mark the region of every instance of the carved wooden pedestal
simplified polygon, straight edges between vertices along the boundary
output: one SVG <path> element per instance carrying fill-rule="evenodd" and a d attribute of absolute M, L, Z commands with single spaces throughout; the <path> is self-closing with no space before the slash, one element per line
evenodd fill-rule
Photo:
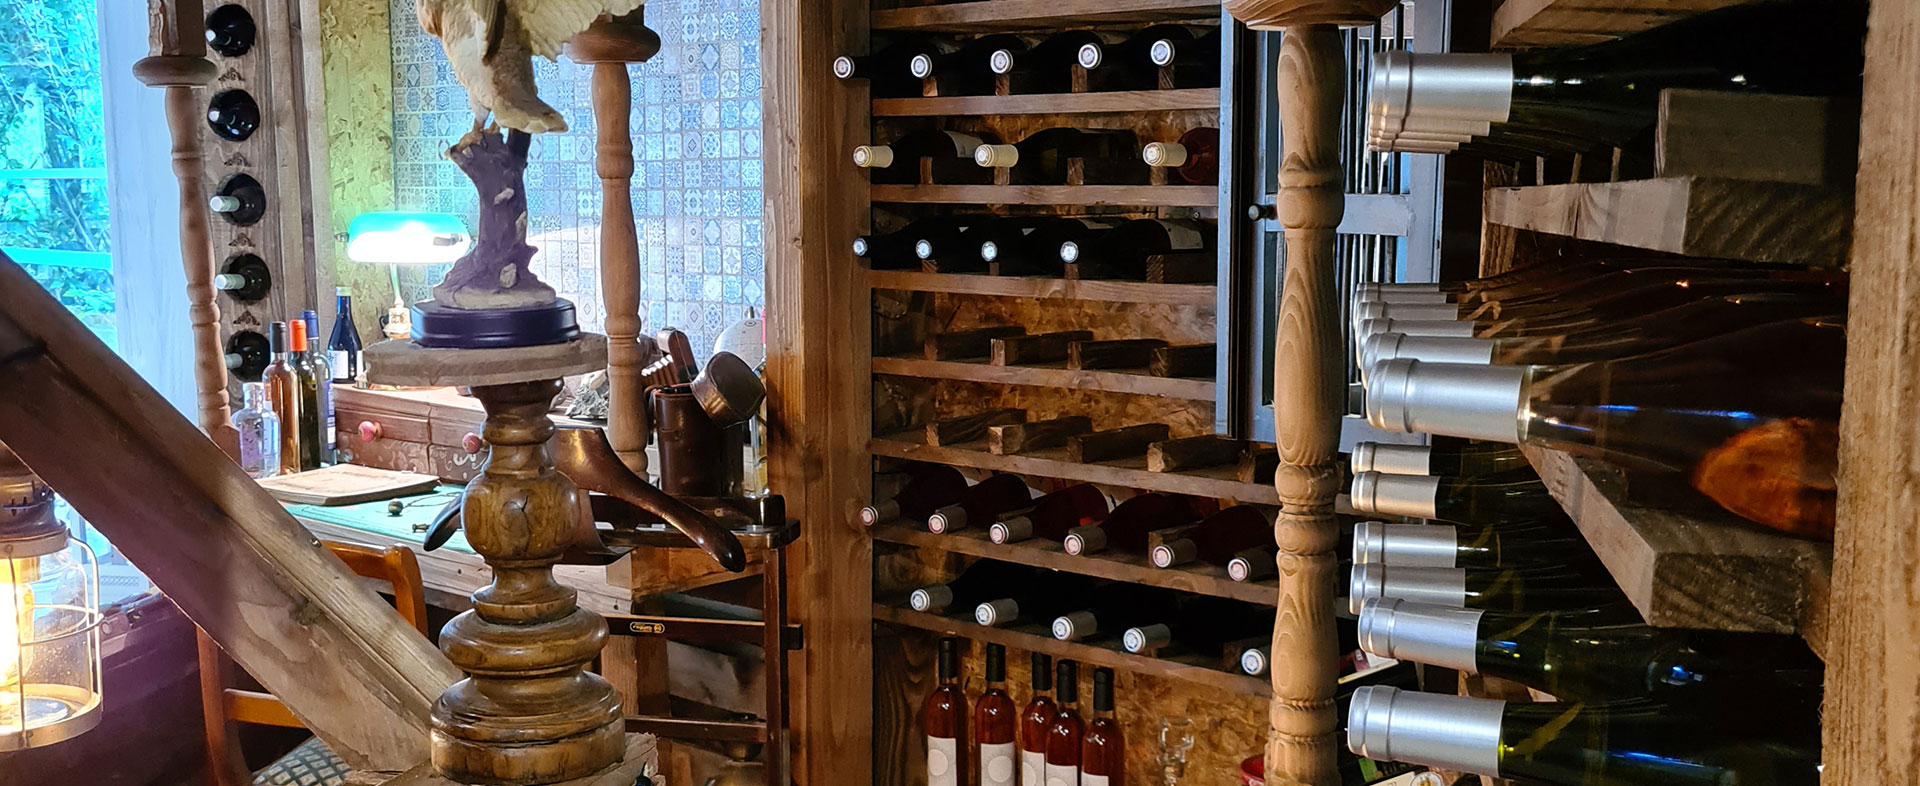
<path fill-rule="evenodd" d="M 555 429 L 547 414 L 564 376 L 596 370 L 605 363 L 605 340 L 590 334 L 568 344 L 506 349 L 472 350 L 423 349 L 409 343 L 385 342 L 367 351 L 374 383 L 412 385 L 469 384 L 488 412 L 482 435 L 491 448 L 481 472 L 464 491 L 462 513 L 467 540 L 494 572 L 493 583 L 473 594 L 474 608 L 456 617 L 441 631 L 441 649 L 468 677 L 452 685 L 437 701 L 432 714 L 431 759 L 435 773 L 461 783 L 515 786 L 557 782 L 591 775 L 619 761 L 625 741 L 620 699 L 606 679 L 584 670 L 604 646 L 608 632 L 601 616 L 577 607 L 575 591 L 554 581 L 552 568 L 589 523 L 574 483 L 555 471 L 546 443 Z"/>

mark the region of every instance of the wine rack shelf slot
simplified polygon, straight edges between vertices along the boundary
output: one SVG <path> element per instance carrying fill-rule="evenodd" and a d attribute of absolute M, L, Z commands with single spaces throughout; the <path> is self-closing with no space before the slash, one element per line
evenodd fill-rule
<path fill-rule="evenodd" d="M 1181 89 L 1072 93 L 877 99 L 872 102 L 872 116 L 880 117 L 1006 115 L 1085 113 L 1125 113 L 1170 110 L 1219 110 L 1220 96 L 1217 88 L 1188 88 Z"/>
<path fill-rule="evenodd" d="M 958 32 L 982 32 L 1036 28 L 1075 27 L 1093 24 L 1209 19 L 1218 18 L 1220 3 L 1189 0 L 977 0 L 973 1 L 874 11 L 871 16 L 871 29 Z"/>
<path fill-rule="evenodd" d="M 1041 539 L 1005 544 L 992 543 L 984 529 L 971 529 L 937 535 L 906 521 L 873 527 L 872 536 L 878 540 L 1115 580 L 1237 600 L 1267 606 L 1277 605 L 1278 591 L 1273 580 L 1237 582 L 1227 577 L 1225 569 L 1212 564 L 1186 565 L 1163 569 L 1153 566 L 1144 558 L 1131 555 L 1101 555 L 1074 556 L 1066 553 L 1059 542 Z"/>
<path fill-rule="evenodd" d="M 1507 0 L 1494 11 L 1491 38 L 1493 49 L 1570 46 L 1607 40 L 1659 26 L 1693 14 L 1744 3 L 1752 0 Z"/>
<path fill-rule="evenodd" d="M 1691 177 L 1671 177 L 1642 180 L 1491 189 L 1487 196 L 1486 219 L 1493 224 L 1587 240 L 1688 255 L 1766 262 L 1835 265 L 1844 263 L 1851 243 L 1852 203 L 1848 190 L 1792 184 Z"/>
<path fill-rule="evenodd" d="M 1721 630 L 1802 634 L 1816 652 L 1823 652 L 1826 635 L 1827 587 L 1831 569 L 1832 546 L 1765 531 L 1730 514 L 1713 511 L 1701 514 L 1643 507 L 1627 501 L 1622 471 L 1602 462 L 1576 458 L 1566 453 L 1529 447 L 1524 451 L 1548 488 L 1564 507 L 1634 606 L 1650 625 Z"/>
<path fill-rule="evenodd" d="M 883 289 L 1046 299 L 1058 299 L 1155 304 L 1204 306 L 1216 306 L 1218 293 L 1214 285 L 1196 284 L 1156 284 L 1111 280 L 1080 280 L 1049 278 L 868 270 L 866 275 L 870 288 Z"/>
<path fill-rule="evenodd" d="M 872 439 L 870 449 L 874 455 L 1148 490 L 1234 500 L 1247 503 L 1279 504 L 1278 495 L 1272 484 L 1242 483 L 1234 478 L 1235 468 L 1231 466 L 1185 472 L 1153 472 L 1147 470 L 1145 456 L 1118 461 L 1084 464 L 1067 461 L 1065 448 L 1050 448 L 1017 455 L 996 455 L 987 451 L 985 441 L 953 446 L 932 447 L 924 443 L 923 429 Z"/>
<path fill-rule="evenodd" d="M 997 366 L 984 362 L 942 360 L 902 357 L 874 357 L 871 370 L 877 374 L 1047 387 L 1083 389 L 1190 400 L 1213 401 L 1216 389 L 1214 379 L 1205 379 L 1149 376 L 1143 373 L 1066 369 L 1062 364 Z"/>
<path fill-rule="evenodd" d="M 1129 206 L 1136 207 L 1193 207 L 1218 208 L 1220 191 L 1214 186 L 1090 185 L 1016 186 L 982 185 L 877 185 L 871 187 L 871 201 L 879 203 L 923 203 L 928 204 Z"/>
<path fill-rule="evenodd" d="M 1089 664 L 1184 681 L 1248 696 L 1271 697 L 1271 687 L 1265 678 L 1230 672 L 1218 667 L 1217 658 L 1209 659 L 1201 655 L 1154 657 L 1130 653 L 1118 648 L 1116 640 L 1109 644 L 1060 641 L 1052 637 L 1039 625 L 997 628 L 923 612 L 917 612 L 898 604 L 875 603 L 873 609 L 874 620 L 1001 645 L 1018 650 L 1041 653 Z"/>

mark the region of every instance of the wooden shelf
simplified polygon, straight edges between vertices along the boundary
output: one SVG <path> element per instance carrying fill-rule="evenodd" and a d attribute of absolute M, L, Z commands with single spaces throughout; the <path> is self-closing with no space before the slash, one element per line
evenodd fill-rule
<path fill-rule="evenodd" d="M 866 274 L 870 288 L 1014 297 L 1201 306 L 1216 306 L 1218 294 L 1216 286 L 1201 284 L 1153 284 L 1140 282 L 1109 280 L 1077 280 L 1049 278 L 868 270 Z"/>
<path fill-rule="evenodd" d="M 1487 196 L 1486 219 L 1493 224 L 1651 250 L 1752 261 L 1836 265 L 1844 263 L 1851 245 L 1852 201 L 1849 190 L 1793 184 L 1686 177 L 1671 177 L 1646 180 L 1490 189 Z"/>
<path fill-rule="evenodd" d="M 1247 503 L 1279 504 L 1277 490 L 1270 484 L 1241 483 L 1234 478 L 1232 466 L 1188 472 L 1153 472 L 1146 470 L 1144 457 L 1115 462 L 1084 464 L 1065 461 L 1065 448 L 1044 449 L 1016 455 L 995 455 L 986 450 L 984 442 L 968 443 L 958 446 L 931 447 L 923 443 L 922 429 L 872 439 L 869 449 L 874 455 L 1148 490 L 1234 500 Z"/>
<path fill-rule="evenodd" d="M 1832 546 L 1773 533 L 1725 512 L 1683 513 L 1639 506 L 1627 501 L 1623 473 L 1609 464 L 1528 446 L 1525 453 L 1549 489 L 1563 506 L 1632 603 L 1650 625 L 1736 631 L 1799 633 L 1820 653 L 1827 637 L 1826 610 Z"/>
<path fill-rule="evenodd" d="M 1164 569 L 1155 567 L 1143 557 L 1122 554 L 1068 555 L 1059 542 L 1039 539 L 1007 544 L 992 543 L 985 529 L 968 529 L 948 534 L 934 534 L 919 526 L 904 522 L 896 522 L 875 527 L 870 531 L 877 540 L 980 557 L 1126 582 L 1232 599 L 1271 607 L 1277 604 L 1278 590 L 1274 581 L 1237 582 L 1227 577 L 1225 569 L 1206 562 Z"/>
<path fill-rule="evenodd" d="M 1210 19 L 1217 19 L 1220 13 L 1220 3 L 1191 0 L 978 0 L 916 7 L 877 10 L 872 13 L 870 27 L 875 30 L 895 30 L 977 32 L 1058 27 L 1077 27 L 1091 24 Z"/>
<path fill-rule="evenodd" d="M 870 201 L 886 203 L 968 204 L 993 205 L 1105 205 L 1147 207 L 1218 207 L 1220 196 L 1218 187 L 1185 185 L 1167 186 L 1135 185 L 1027 186 L 967 185 L 877 185 L 871 187 Z"/>
<path fill-rule="evenodd" d="M 1098 639 L 1095 643 L 1062 641 L 1055 639 L 1039 625 L 998 628 L 912 610 L 903 606 L 875 603 L 873 609 L 874 620 L 1002 645 L 1014 649 L 1041 653 L 1089 664 L 1184 681 L 1248 696 L 1269 697 L 1272 688 L 1266 679 L 1218 668 L 1217 663 L 1200 655 L 1189 655 L 1166 658 L 1127 653 L 1114 638 Z"/>
<path fill-rule="evenodd" d="M 1066 369 L 1062 364 L 997 366 L 981 361 L 928 360 L 914 357 L 873 357 L 872 373 L 929 378 L 1046 387 L 1083 389 L 1209 402 L 1215 398 L 1216 387 L 1213 379 L 1165 377 L 1119 371 Z"/>
<path fill-rule="evenodd" d="M 1218 110 L 1221 96 L 1217 87 L 1160 90 L 1010 95 L 1006 96 L 969 96 L 875 99 L 872 103 L 872 115 L 878 117 L 1087 113 L 1127 113 L 1170 110 Z"/>
<path fill-rule="evenodd" d="M 1491 38 L 1493 49 L 1572 46 L 1607 40 L 1659 26 L 1698 13 L 1753 1 L 1749 0 L 1507 0 L 1494 11 Z"/>

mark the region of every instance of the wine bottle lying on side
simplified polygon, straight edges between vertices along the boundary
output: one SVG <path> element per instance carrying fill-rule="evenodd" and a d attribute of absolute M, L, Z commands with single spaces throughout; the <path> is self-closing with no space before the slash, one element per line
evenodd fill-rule
<path fill-rule="evenodd" d="M 1534 524 L 1497 525 L 1476 527 L 1450 524 L 1399 524 L 1375 521 L 1356 522 L 1352 542 L 1352 557 L 1354 564 L 1376 564 L 1400 567 L 1466 568 L 1480 570 L 1547 565 L 1576 564 L 1590 568 L 1597 560 L 1588 544 L 1566 520 L 1547 520 Z"/>
<path fill-rule="evenodd" d="M 1519 471 L 1484 477 L 1445 477 L 1383 474 L 1378 472 L 1362 472 L 1354 474 L 1350 487 L 1350 504 L 1360 512 L 1477 524 L 1488 524 L 1533 521 L 1562 515 L 1563 511 L 1529 467 Z"/>
<path fill-rule="evenodd" d="M 1367 598 L 1388 597 L 1455 607 L 1510 611 L 1540 611 L 1621 606 L 1623 613 L 1633 613 L 1624 596 L 1603 572 L 1577 567 L 1549 566 L 1479 570 L 1456 568 L 1382 566 L 1375 564 L 1356 564 L 1351 568 L 1349 588 L 1350 612 L 1358 614 Z"/>
<path fill-rule="evenodd" d="M 1356 443 L 1350 455 L 1351 471 L 1356 474 L 1369 471 L 1400 475 L 1428 475 L 1476 477 L 1501 474 L 1530 467 L 1525 456 L 1514 446 L 1496 443 L 1475 442 L 1444 437 L 1433 437 L 1430 445 L 1405 445 L 1365 441 Z"/>

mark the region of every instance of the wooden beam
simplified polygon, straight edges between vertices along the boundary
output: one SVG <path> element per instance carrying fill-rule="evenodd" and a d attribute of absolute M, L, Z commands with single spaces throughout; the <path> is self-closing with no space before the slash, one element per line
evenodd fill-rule
<path fill-rule="evenodd" d="M 1754 261 L 1836 265 L 1845 260 L 1851 237 L 1852 196 L 1844 191 L 1814 186 L 1694 177 L 1670 177 L 1631 181 L 1569 184 L 1492 189 L 1488 196 L 1486 219 L 1495 224 L 1587 240 L 1673 253 Z"/>
<path fill-rule="evenodd" d="M 427 759 L 428 712 L 442 691 L 461 675 L 444 657 L 352 574 L 278 504 L 11 260 L 0 261 L 0 438 L 104 534 L 243 667 L 282 700 L 340 756 L 355 768 L 403 770 Z"/>
<path fill-rule="evenodd" d="M 1091 418 L 1083 415 L 1072 415 L 1043 421 L 991 426 L 987 430 L 988 451 L 997 455 L 1011 455 L 1034 449 L 1064 446 L 1069 437 L 1091 431 Z"/>

